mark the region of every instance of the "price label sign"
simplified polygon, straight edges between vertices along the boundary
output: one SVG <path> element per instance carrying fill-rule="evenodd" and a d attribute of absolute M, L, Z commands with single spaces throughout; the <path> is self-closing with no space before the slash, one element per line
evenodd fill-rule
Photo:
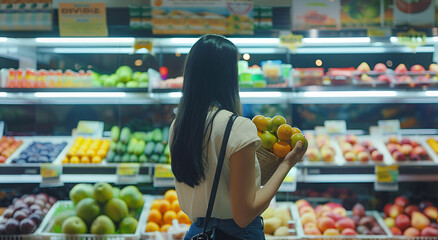
<path fill-rule="evenodd" d="M 135 39 L 134 48 L 134 52 L 135 52 L 140 49 L 147 49 L 149 52 L 152 51 L 153 43 L 151 39 L 140 38 L 136 39 L 138 38 Z"/>
<path fill-rule="evenodd" d="M 134 184 L 138 183 L 138 177 L 140 169 L 140 164 L 134 163 L 122 163 L 118 165 L 117 170 L 117 183 L 120 184 Z"/>
<path fill-rule="evenodd" d="M 0 137 L 3 137 L 4 133 L 5 125 L 4 121 L 0 121 Z"/>
<path fill-rule="evenodd" d="M 323 122 L 325 123 L 324 124 L 327 134 L 332 135 L 345 135 L 347 132 L 346 121 L 342 120 L 327 120 Z"/>
<path fill-rule="evenodd" d="M 94 138 L 102 138 L 103 134 L 104 127 L 104 123 L 99 121 L 79 121 L 77 127 L 72 135 L 77 136 L 89 137 Z"/>
<path fill-rule="evenodd" d="M 399 44 L 402 45 L 412 48 L 413 52 L 415 53 L 417 47 L 422 46 L 426 44 L 426 38 L 427 36 L 425 32 L 420 32 L 413 29 L 408 30 L 410 31 L 404 32 L 399 32 L 397 35 Z"/>
<path fill-rule="evenodd" d="M 287 47 L 288 48 L 292 51 L 295 52 L 296 48 L 302 45 L 302 41 L 303 35 L 295 35 L 291 33 L 290 33 L 286 35 L 282 35 L 278 38 L 280 38 L 280 44 Z"/>
<path fill-rule="evenodd" d="M 42 163 L 40 167 L 40 174 L 42 178 L 42 181 L 40 185 L 42 187 L 55 187 L 62 186 L 64 185 L 61 179 L 62 171 L 63 173 L 63 168 L 61 164 L 56 164 Z"/>
<path fill-rule="evenodd" d="M 295 167 L 293 167 L 286 176 L 278 191 L 281 192 L 295 192 L 297 187 L 296 176 L 297 172 L 297 168 Z"/>
<path fill-rule="evenodd" d="M 367 29 L 367 33 L 368 37 L 373 38 L 382 38 L 391 36 L 391 29 L 389 28 L 381 28 L 375 27 L 373 28 L 369 28 Z"/>
<path fill-rule="evenodd" d="M 378 124 L 380 132 L 383 136 L 397 135 L 398 137 L 400 134 L 400 121 L 398 120 L 382 120 L 378 121 Z"/>
<path fill-rule="evenodd" d="M 155 167 L 154 177 L 153 182 L 153 186 L 156 187 L 169 187 L 174 186 L 174 176 L 171 169 L 171 165 L 169 164 L 156 164 Z"/>
<path fill-rule="evenodd" d="M 375 168 L 375 172 L 376 180 L 374 186 L 375 190 L 378 191 L 398 191 L 398 180 L 399 170 L 397 165 L 393 165 L 389 166 L 376 166 Z"/>
<path fill-rule="evenodd" d="M 88 36 L 108 36 L 107 20 L 106 13 L 106 7 L 105 3 L 59 3 L 58 6 L 59 28 L 60 34 L 61 37 L 74 36 L 79 36 L 83 37 Z"/>

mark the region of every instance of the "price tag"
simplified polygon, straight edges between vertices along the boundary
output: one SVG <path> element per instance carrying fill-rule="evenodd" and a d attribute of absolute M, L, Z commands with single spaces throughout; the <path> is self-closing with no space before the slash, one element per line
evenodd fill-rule
<path fill-rule="evenodd" d="M 383 136 L 397 135 L 398 137 L 400 134 L 400 121 L 398 120 L 382 120 L 378 121 L 378 124 L 380 132 Z"/>
<path fill-rule="evenodd" d="M 396 165 L 393 165 L 389 166 L 376 166 L 375 169 L 376 180 L 374 186 L 374 187 L 376 191 L 398 191 L 398 177 L 399 173 L 398 166 Z"/>
<path fill-rule="evenodd" d="M 4 121 L 0 121 L 0 138 L 3 137 L 4 133 L 5 125 Z"/>
<path fill-rule="evenodd" d="M 89 137 L 94 138 L 102 138 L 103 134 L 104 127 L 104 123 L 99 121 L 79 121 L 76 129 L 72 135 L 77 136 Z"/>
<path fill-rule="evenodd" d="M 377 126 L 370 126 L 369 131 L 370 135 L 373 136 L 381 136 L 380 128 Z"/>
<path fill-rule="evenodd" d="M 42 163 L 40 167 L 40 174 L 42 178 L 42 181 L 40 185 L 42 187 L 55 187 L 62 186 L 64 185 L 61 179 L 63 168 L 61 164 L 56 164 Z"/>
<path fill-rule="evenodd" d="M 153 182 L 153 186 L 156 187 L 169 187 L 174 186 L 174 176 L 171 170 L 171 165 L 169 164 L 156 164 L 155 167 L 154 177 Z"/>
<path fill-rule="evenodd" d="M 288 48 L 293 52 L 295 52 L 296 48 L 302 45 L 302 41 L 303 35 L 295 35 L 291 33 L 290 33 L 286 35 L 282 35 L 278 38 L 280 38 L 280 44 L 287 47 Z"/>
<path fill-rule="evenodd" d="M 152 51 L 153 43 L 151 39 L 139 38 L 140 39 L 135 39 L 134 47 L 134 52 L 135 52 L 140 49 L 147 49 L 149 52 Z"/>
<path fill-rule="evenodd" d="M 391 36 L 391 29 L 389 28 L 382 28 L 376 27 L 374 28 L 369 28 L 367 29 L 367 33 L 368 37 L 373 38 L 382 38 Z"/>
<path fill-rule="evenodd" d="M 134 184 L 138 183 L 138 177 L 140 169 L 140 164 L 134 163 L 122 163 L 118 165 L 117 170 L 117 183 L 120 184 Z"/>
<path fill-rule="evenodd" d="M 286 176 L 278 191 L 281 192 L 295 192 L 296 190 L 297 184 L 296 180 L 297 168 L 295 167 L 293 167 Z"/>
<path fill-rule="evenodd" d="M 325 123 L 324 124 L 327 134 L 332 135 L 346 135 L 347 132 L 346 121 L 342 120 L 327 120 L 323 122 Z"/>

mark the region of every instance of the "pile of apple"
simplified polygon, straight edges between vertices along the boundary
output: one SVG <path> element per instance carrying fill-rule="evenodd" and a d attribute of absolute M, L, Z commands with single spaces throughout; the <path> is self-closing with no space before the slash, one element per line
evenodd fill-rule
<path fill-rule="evenodd" d="M 358 142 L 356 135 L 348 135 L 338 139 L 341 150 L 346 161 L 351 162 L 359 161 L 362 162 L 367 162 L 371 159 L 376 162 L 382 162 L 384 158 L 382 153 L 381 153 L 374 147 L 370 141 L 366 141 Z"/>
<path fill-rule="evenodd" d="M 0 163 L 4 163 L 9 156 L 21 145 L 23 141 L 21 140 L 16 141 L 13 136 L 8 137 L 4 136 L 0 139 Z"/>
<path fill-rule="evenodd" d="M 307 138 L 310 145 L 306 153 L 306 156 L 308 160 L 314 162 L 321 161 L 321 160 L 325 162 L 334 162 L 334 159 L 336 155 L 335 151 L 331 145 L 331 141 L 329 136 L 327 135 L 319 135 L 315 136 L 311 134 L 306 134 L 306 138 Z"/>
<path fill-rule="evenodd" d="M 428 84 L 431 79 L 429 73 L 428 75 L 424 67 L 418 64 L 413 65 L 410 69 L 410 71 L 409 72 L 405 64 L 400 64 L 395 68 L 394 72 L 395 74 L 396 84 L 400 85 L 404 85 L 405 84 L 411 86 L 409 87 L 414 87 L 421 84 L 422 85 Z M 429 67 L 429 71 L 436 72 L 438 72 L 438 64 L 431 64 Z M 409 74 L 413 75 L 415 76 L 410 76 Z"/>
<path fill-rule="evenodd" d="M 301 199 L 295 202 L 295 204 L 299 210 L 300 218 L 304 231 L 305 235 L 321 235 L 328 236 L 351 235 L 356 235 L 360 234 L 365 235 L 386 235 L 383 229 L 377 222 L 375 218 L 371 216 L 366 216 L 365 209 L 361 204 L 356 204 L 353 208 L 351 217 L 347 217 L 347 210 L 338 203 L 330 202 L 323 205 L 319 205 L 313 208 L 308 201 Z"/>
<path fill-rule="evenodd" d="M 430 160 L 430 158 L 427 153 L 425 148 L 421 146 L 417 141 L 411 140 L 407 138 L 403 138 L 400 142 L 396 136 L 390 136 L 386 145 L 388 150 L 396 161 L 401 162 L 409 160 L 411 161 Z"/>
<path fill-rule="evenodd" d="M 411 204 L 407 198 L 403 196 L 395 198 L 394 204 L 386 204 L 384 208 L 385 223 L 390 229 L 393 235 L 402 235 L 410 237 L 426 236 L 431 237 L 438 237 L 438 225 L 437 221 L 438 215 L 438 208 L 432 205 L 432 203 L 425 201 L 420 203 L 418 206 Z"/>
<path fill-rule="evenodd" d="M 265 235 L 269 236 L 273 235 L 274 236 L 285 236 L 289 235 L 289 230 L 288 223 L 292 218 L 289 208 L 285 205 L 283 206 L 269 206 L 262 214 L 264 226 L 264 231 Z"/>
<path fill-rule="evenodd" d="M 390 76 L 387 73 L 387 68 L 385 64 L 381 63 L 377 63 L 374 67 L 372 72 L 369 66 L 366 62 L 362 62 L 357 68 L 356 71 L 362 74 L 360 76 L 360 81 L 363 82 L 372 84 L 376 81 L 381 84 L 389 85 L 392 81 Z M 370 74 L 377 75 L 377 79 L 372 79 L 374 78 L 368 75 Z"/>

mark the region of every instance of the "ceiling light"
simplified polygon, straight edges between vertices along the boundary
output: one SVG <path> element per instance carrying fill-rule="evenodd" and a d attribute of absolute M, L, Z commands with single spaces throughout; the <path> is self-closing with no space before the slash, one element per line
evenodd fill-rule
<path fill-rule="evenodd" d="M 306 97 L 319 98 L 330 97 L 393 97 L 397 95 L 397 91 L 309 91 L 302 94 Z"/>
<path fill-rule="evenodd" d="M 33 94 L 35 97 L 44 98 L 85 98 L 89 97 L 93 98 L 106 97 L 110 98 L 125 97 L 127 93 L 123 92 L 38 92 Z"/>

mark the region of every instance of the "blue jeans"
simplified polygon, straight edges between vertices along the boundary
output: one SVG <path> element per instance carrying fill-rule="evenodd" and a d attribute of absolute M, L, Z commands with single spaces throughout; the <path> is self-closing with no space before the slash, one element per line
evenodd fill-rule
<path fill-rule="evenodd" d="M 210 229 L 213 225 L 225 232 L 231 235 L 245 239 L 252 240 L 264 240 L 265 238 L 263 228 L 263 222 L 262 218 L 258 215 L 247 227 L 243 228 L 239 227 L 234 221 L 233 219 L 225 219 L 211 218 L 207 229 Z M 197 234 L 202 233 L 204 225 L 205 218 L 198 218 L 196 222 L 192 224 L 190 228 L 186 233 L 184 240 L 188 240 Z"/>

